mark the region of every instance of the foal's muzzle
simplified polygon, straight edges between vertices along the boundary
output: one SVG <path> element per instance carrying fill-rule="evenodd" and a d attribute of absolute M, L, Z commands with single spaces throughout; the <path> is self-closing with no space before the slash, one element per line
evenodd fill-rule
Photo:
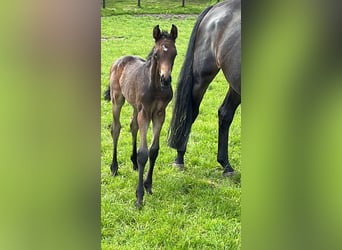
<path fill-rule="evenodd" d="M 171 76 L 166 77 L 163 75 L 162 75 L 160 80 L 161 84 L 161 87 L 164 88 L 169 87 L 171 84 Z"/>

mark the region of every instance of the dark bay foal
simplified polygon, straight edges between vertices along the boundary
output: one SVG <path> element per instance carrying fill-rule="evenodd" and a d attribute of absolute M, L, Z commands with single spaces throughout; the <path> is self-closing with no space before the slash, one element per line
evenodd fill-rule
<path fill-rule="evenodd" d="M 111 132 L 113 140 L 113 157 L 110 169 L 114 177 L 118 173 L 117 151 L 118 139 L 121 127 L 120 120 L 120 113 L 125 100 L 133 106 L 133 116 L 130 125 L 132 136 L 132 143 L 133 147 L 132 152 L 131 159 L 133 163 L 133 169 L 139 170 L 138 184 L 136 191 L 137 200 L 136 204 L 139 209 L 143 205 L 144 187 L 149 194 L 152 194 L 152 176 L 155 163 L 159 150 L 159 140 L 161 129 L 165 119 L 165 110 L 173 95 L 171 83 L 171 74 L 175 58 L 177 54 L 175 43 L 178 33 L 176 25 L 172 25 L 171 32 L 161 31 L 158 24 L 153 30 L 153 36 L 155 40 L 155 44 L 146 60 L 135 56 L 125 56 L 120 58 L 111 66 L 110 73 L 110 82 L 108 88 L 104 93 L 105 99 L 112 102 L 113 122 L 111 128 Z M 153 127 L 153 136 L 151 145 L 149 150 L 147 144 L 147 133 L 150 121 L 152 121 Z M 144 170 L 148 158 L 150 165 L 145 182 L 143 182 Z M 137 133 L 140 129 L 140 145 L 137 152 Z"/>

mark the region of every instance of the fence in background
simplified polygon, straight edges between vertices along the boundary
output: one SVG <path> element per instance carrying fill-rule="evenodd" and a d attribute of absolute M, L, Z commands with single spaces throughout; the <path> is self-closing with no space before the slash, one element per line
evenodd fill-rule
<path fill-rule="evenodd" d="M 106 8 L 106 0 L 102 0 L 102 7 L 105 8 Z M 141 0 L 137 0 L 137 5 L 140 9 L 141 5 Z M 181 4 L 183 4 L 180 6 L 185 7 L 185 0 L 181 0 Z M 220 0 L 217 0 L 218 3 Z"/>

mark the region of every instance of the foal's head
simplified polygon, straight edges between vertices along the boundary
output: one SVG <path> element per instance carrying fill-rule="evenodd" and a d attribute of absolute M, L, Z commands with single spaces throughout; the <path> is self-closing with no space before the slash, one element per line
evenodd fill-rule
<path fill-rule="evenodd" d="M 174 61 L 177 54 L 175 43 L 176 38 L 178 33 L 177 28 L 174 24 L 171 29 L 170 34 L 165 31 L 161 32 L 158 25 L 153 28 L 153 36 L 155 40 L 155 45 L 152 52 L 152 57 L 156 60 L 157 66 L 157 70 L 159 74 L 161 87 L 167 87 L 171 85 L 171 73 L 173 66 Z"/>

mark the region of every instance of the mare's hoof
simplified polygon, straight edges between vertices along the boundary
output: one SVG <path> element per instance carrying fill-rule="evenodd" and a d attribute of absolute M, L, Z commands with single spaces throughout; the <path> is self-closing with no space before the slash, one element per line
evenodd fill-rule
<path fill-rule="evenodd" d="M 185 171 L 185 165 L 183 164 L 178 163 L 174 162 L 172 165 L 173 167 L 178 168 L 178 169 L 183 171 L 184 169 Z"/>
<path fill-rule="evenodd" d="M 224 167 L 223 176 L 228 177 L 234 176 L 236 174 L 235 170 L 231 167 L 229 163 Z"/>
<path fill-rule="evenodd" d="M 228 178 L 235 183 L 240 183 L 241 181 L 241 173 L 237 171 L 226 171 L 226 168 L 223 173 L 224 178 L 225 177 L 229 177 Z"/>
<path fill-rule="evenodd" d="M 236 171 L 229 171 L 225 169 L 223 172 L 223 176 L 226 177 L 231 177 L 235 175 L 236 173 Z"/>

